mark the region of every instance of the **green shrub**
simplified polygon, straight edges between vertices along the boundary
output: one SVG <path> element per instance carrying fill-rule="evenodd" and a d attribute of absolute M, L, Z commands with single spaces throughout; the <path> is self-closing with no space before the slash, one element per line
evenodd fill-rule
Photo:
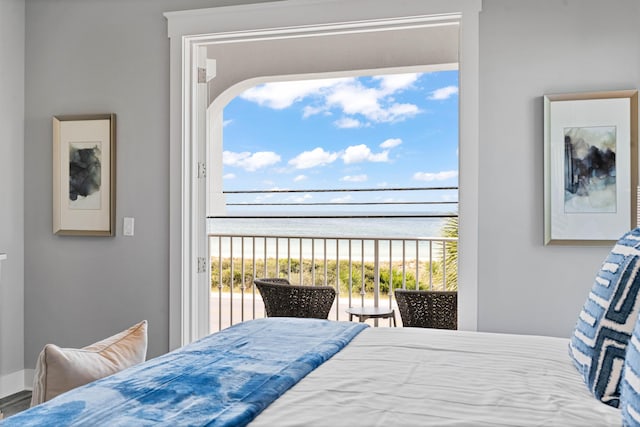
<path fill-rule="evenodd" d="M 288 277 L 293 284 L 331 285 L 339 289 L 341 295 L 360 295 L 364 286 L 364 294 L 372 294 L 375 286 L 375 266 L 373 262 L 352 262 L 350 272 L 348 261 L 344 260 L 339 261 L 339 270 L 336 265 L 336 260 L 327 260 L 325 274 L 325 262 L 317 260 L 312 264 L 311 259 L 278 259 L 278 266 L 274 258 L 262 259 L 256 259 L 254 268 L 253 260 L 244 259 L 244 276 L 242 260 L 238 258 L 233 258 L 233 280 L 231 280 L 231 260 L 227 257 L 220 262 L 215 256 L 211 261 L 211 291 L 221 289 L 228 292 L 232 283 L 234 291 L 252 289 L 254 277 Z M 417 280 L 419 289 L 438 289 L 457 290 L 457 270 L 458 246 L 456 240 L 434 248 L 436 252 L 433 260 L 425 262 L 418 266 L 418 278 L 415 269 L 406 269 L 403 281 L 402 262 L 394 262 L 390 274 L 388 263 L 380 266 L 380 293 L 387 296 L 391 285 L 393 289 L 404 287 L 415 290 Z M 447 220 L 442 230 L 443 237 L 458 237 L 458 217 L 452 217 Z"/>

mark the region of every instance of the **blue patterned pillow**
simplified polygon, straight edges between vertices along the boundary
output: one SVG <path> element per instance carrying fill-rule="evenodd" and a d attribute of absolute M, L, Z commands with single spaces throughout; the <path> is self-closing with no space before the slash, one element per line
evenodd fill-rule
<path fill-rule="evenodd" d="M 581 312 L 569 346 L 569 354 L 578 370 L 583 376 L 588 387 L 595 397 L 605 403 L 615 407 L 619 407 L 620 384 L 627 345 L 638 317 L 637 295 L 640 288 L 640 229 L 636 228 L 622 236 L 611 251 L 596 277 L 593 287 Z"/>
<path fill-rule="evenodd" d="M 636 427 L 640 426 L 640 319 L 636 324 L 627 349 L 621 385 L 621 405 L 623 420 L 623 426 L 632 426 Z"/>

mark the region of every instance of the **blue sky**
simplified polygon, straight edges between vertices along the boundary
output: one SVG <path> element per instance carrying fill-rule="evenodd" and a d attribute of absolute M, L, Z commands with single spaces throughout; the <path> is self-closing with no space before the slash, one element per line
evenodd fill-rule
<path fill-rule="evenodd" d="M 458 186 L 458 71 L 442 71 L 430 73 L 419 73 L 267 83 L 249 89 L 230 102 L 224 109 L 224 190 L 321 189 Z M 227 202 L 301 203 L 377 201 L 381 202 L 423 200 L 457 200 L 457 192 L 452 191 L 430 192 L 295 193 L 273 194 L 227 195 Z M 259 207 L 260 211 L 356 210 L 410 212 L 429 210 L 454 211 L 456 206 L 386 205 L 358 207 Z M 230 207 L 229 212 L 248 211 L 248 207 Z"/>

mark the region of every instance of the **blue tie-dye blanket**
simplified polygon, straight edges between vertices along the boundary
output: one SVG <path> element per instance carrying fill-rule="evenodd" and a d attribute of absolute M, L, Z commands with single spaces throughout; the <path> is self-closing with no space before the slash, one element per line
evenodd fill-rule
<path fill-rule="evenodd" d="M 211 335 L 175 351 L 60 395 L 50 401 L 8 418 L 0 423 L 2 427 L 55 426 L 244 426 L 293 385 L 348 344 L 366 325 L 357 323 L 312 319 L 270 318 L 248 321 Z"/>

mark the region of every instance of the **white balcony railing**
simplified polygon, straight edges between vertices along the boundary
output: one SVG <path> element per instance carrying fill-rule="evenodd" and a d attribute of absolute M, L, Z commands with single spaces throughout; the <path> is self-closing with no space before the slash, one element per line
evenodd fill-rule
<path fill-rule="evenodd" d="M 209 234 L 209 253 L 211 264 L 210 328 L 212 332 L 249 319 L 264 317 L 264 307 L 258 291 L 253 284 L 254 278 L 267 277 L 285 277 L 293 284 L 334 286 L 338 294 L 328 318 L 336 320 L 348 320 L 345 308 L 352 306 L 374 306 L 395 307 L 393 292 L 389 292 L 389 283 L 393 282 L 393 288 L 440 290 L 457 290 L 457 239 L 439 237 L 429 238 L 365 237 L 281 236 L 218 234 Z M 381 320 L 379 326 L 388 326 L 391 321 Z M 396 309 L 398 324 L 400 319 Z"/>

